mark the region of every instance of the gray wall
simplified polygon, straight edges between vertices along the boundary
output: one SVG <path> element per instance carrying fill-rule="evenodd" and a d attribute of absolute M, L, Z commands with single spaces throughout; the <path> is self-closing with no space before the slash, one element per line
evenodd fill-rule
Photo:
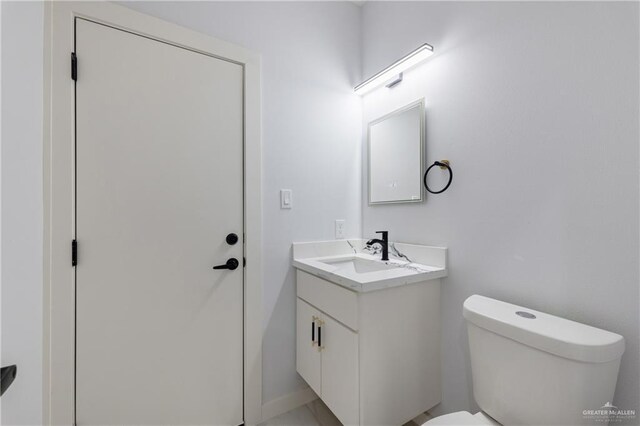
<path fill-rule="evenodd" d="M 5 425 L 22 424 L 42 424 L 42 234 L 42 98 L 43 76 L 43 3 L 16 3 L 2 1 L 1 6 L 1 49 L 2 53 L 1 84 L 2 99 L 1 112 L 1 257 L 1 360 L 2 365 L 18 364 L 18 375 L 11 388 L 1 399 L 2 410 L 1 423 Z"/>
<path fill-rule="evenodd" d="M 639 3 L 519 3 L 368 2 L 363 7 L 364 73 L 366 77 L 426 41 L 434 46 L 436 54 L 423 65 L 405 74 L 405 82 L 391 90 L 383 88 L 364 98 L 364 123 L 420 97 L 426 97 L 427 163 L 444 158 L 450 159 L 456 176 L 451 189 L 440 195 L 428 195 L 425 204 L 374 206 L 363 205 L 363 230 L 365 237 L 380 229 L 388 229 L 393 240 L 448 246 L 450 251 L 450 276 L 442 282 L 443 400 L 438 412 L 474 409 L 469 372 L 468 347 L 461 311 L 464 298 L 477 293 L 533 308 L 623 334 L 627 342 L 614 403 L 621 408 L 640 410 L 638 342 L 639 288 Z M 439 185 L 441 171 L 434 171 L 433 186 Z"/>

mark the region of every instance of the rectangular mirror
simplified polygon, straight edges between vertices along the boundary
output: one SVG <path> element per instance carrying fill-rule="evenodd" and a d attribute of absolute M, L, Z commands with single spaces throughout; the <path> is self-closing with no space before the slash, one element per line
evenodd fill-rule
<path fill-rule="evenodd" d="M 424 160 L 424 98 L 371 122 L 368 127 L 368 158 L 369 204 L 420 202 L 424 199 L 422 185 L 422 179 Z"/>

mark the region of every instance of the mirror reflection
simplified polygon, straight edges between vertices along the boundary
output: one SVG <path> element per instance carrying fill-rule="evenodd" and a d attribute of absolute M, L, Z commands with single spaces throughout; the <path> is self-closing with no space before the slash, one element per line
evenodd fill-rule
<path fill-rule="evenodd" d="M 416 202 L 423 202 L 423 193 L 421 180 L 423 171 L 424 135 L 424 100 L 422 99 L 384 116 L 370 123 L 368 128 L 369 188 L 369 204 Z"/>

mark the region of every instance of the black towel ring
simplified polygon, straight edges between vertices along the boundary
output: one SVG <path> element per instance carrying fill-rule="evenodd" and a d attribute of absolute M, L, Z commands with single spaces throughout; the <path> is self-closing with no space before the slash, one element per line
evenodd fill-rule
<path fill-rule="evenodd" d="M 442 193 L 448 189 L 452 182 L 453 173 L 448 160 L 444 160 L 440 161 L 435 161 L 432 165 L 428 167 L 424 175 L 424 180 L 423 178 L 424 185 L 428 192 L 434 194 L 438 194 Z M 442 169 L 447 169 L 449 173 L 449 178 L 448 182 L 444 188 L 438 191 L 433 191 L 428 187 L 427 182 L 427 176 L 430 170 L 435 166 L 439 166 Z"/>

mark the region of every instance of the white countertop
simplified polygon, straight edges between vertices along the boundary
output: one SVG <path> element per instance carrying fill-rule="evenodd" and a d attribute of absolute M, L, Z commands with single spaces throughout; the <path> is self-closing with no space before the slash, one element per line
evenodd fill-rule
<path fill-rule="evenodd" d="M 322 242 L 302 243 L 294 243 L 294 255 L 293 264 L 296 268 L 327 280 L 356 292 L 367 292 L 411 284 L 441 278 L 447 276 L 446 257 L 446 248 L 397 243 L 393 244 L 398 252 L 407 256 L 411 261 L 395 256 L 390 247 L 389 254 L 390 260 L 383 262 L 379 254 L 370 254 L 364 251 L 364 240 L 338 240 Z"/>

